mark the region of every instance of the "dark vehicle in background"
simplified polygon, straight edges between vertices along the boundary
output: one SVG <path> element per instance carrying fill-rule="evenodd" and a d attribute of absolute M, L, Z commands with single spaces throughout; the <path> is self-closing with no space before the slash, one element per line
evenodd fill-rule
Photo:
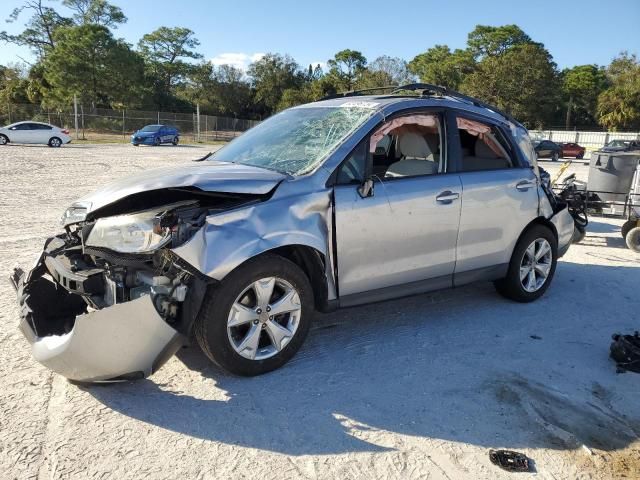
<path fill-rule="evenodd" d="M 586 149 L 576 143 L 560 143 L 561 151 L 561 157 L 574 157 L 577 159 L 583 159 Z"/>
<path fill-rule="evenodd" d="M 158 125 L 148 125 L 133 133 L 131 137 L 131 142 L 135 147 L 142 144 L 149 145 L 158 146 L 164 143 L 170 143 L 176 146 L 179 142 L 179 131 L 174 127 L 156 124 Z"/>
<path fill-rule="evenodd" d="M 534 149 L 536 153 L 538 158 L 550 158 L 554 161 L 556 161 L 560 158 L 562 154 L 562 150 L 561 146 L 549 140 L 542 140 L 534 143 Z"/>
<path fill-rule="evenodd" d="M 636 151 L 640 151 L 640 141 L 624 140 L 612 140 L 605 145 L 600 151 L 607 152 L 613 152 Z"/>

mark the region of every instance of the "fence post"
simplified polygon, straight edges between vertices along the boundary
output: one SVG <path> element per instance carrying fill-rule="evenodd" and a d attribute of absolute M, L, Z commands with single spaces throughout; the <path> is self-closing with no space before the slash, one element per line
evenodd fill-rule
<path fill-rule="evenodd" d="M 123 142 L 124 144 L 126 139 L 125 126 L 125 109 L 123 109 L 122 118 L 122 128 Z"/>
<path fill-rule="evenodd" d="M 78 127 L 78 120 L 77 101 L 77 96 L 78 95 L 74 94 L 74 120 L 75 132 L 76 140 L 80 139 L 79 138 Z"/>
<path fill-rule="evenodd" d="M 8 114 L 9 124 L 13 123 L 12 122 L 11 115 L 11 102 L 8 102 Z"/>
<path fill-rule="evenodd" d="M 197 103 L 196 108 L 197 120 L 196 118 L 197 134 L 197 141 L 199 144 L 200 140 L 200 110 L 199 103 Z"/>
<path fill-rule="evenodd" d="M 158 110 L 157 115 L 157 124 L 160 124 L 160 113 Z"/>

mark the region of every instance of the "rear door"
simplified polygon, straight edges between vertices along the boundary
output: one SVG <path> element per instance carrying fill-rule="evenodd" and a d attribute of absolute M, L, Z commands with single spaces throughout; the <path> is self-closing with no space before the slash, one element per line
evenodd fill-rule
<path fill-rule="evenodd" d="M 461 113 L 456 115 L 456 131 L 459 149 L 454 149 L 456 164 L 459 169 L 463 192 L 454 283 L 460 284 L 480 278 L 493 277 L 499 278 L 505 272 L 516 242 L 525 227 L 538 216 L 537 178 L 532 168 L 519 159 L 517 152 L 508 137 L 509 133 L 488 119 Z"/>
<path fill-rule="evenodd" d="M 436 122 L 431 126 L 406 124 L 390 132 L 381 130 L 393 125 L 391 119 L 374 133 L 373 140 L 365 140 L 338 169 L 334 188 L 335 210 L 335 234 L 338 284 L 341 306 L 355 304 L 451 286 L 454 267 L 462 191 L 459 175 L 447 173 L 446 140 L 440 117 L 432 115 Z M 426 150 L 426 142 L 414 137 L 413 152 L 407 150 L 396 162 L 406 161 L 418 167 L 414 175 L 385 176 L 381 171 L 376 175 L 373 190 L 370 195 L 363 198 L 358 191 L 367 170 L 371 172 L 372 166 L 365 167 L 376 151 L 379 157 L 384 149 L 378 143 L 390 142 L 386 134 L 392 133 L 393 142 L 397 143 L 403 129 L 408 132 L 419 132 L 432 141 L 431 151 Z M 385 149 L 390 155 L 387 169 L 392 169 L 396 159 L 393 149 Z M 432 172 L 422 166 L 431 167 L 436 162 L 437 166 Z M 419 116 L 411 115 L 412 120 Z"/>

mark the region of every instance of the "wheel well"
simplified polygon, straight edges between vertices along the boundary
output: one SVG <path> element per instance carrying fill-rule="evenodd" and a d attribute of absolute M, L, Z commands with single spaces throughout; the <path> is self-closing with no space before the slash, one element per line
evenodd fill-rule
<path fill-rule="evenodd" d="M 542 217 L 538 217 L 529 223 L 523 230 L 520 237 L 529 229 L 534 225 L 541 225 L 546 227 L 550 229 L 555 237 L 556 241 L 558 241 L 558 234 L 557 230 L 555 226 L 551 221 L 546 218 L 541 216 Z"/>
<path fill-rule="evenodd" d="M 309 279 L 314 293 L 314 301 L 316 310 L 323 312 L 329 310 L 328 301 L 328 288 L 326 274 L 326 263 L 325 256 L 314 248 L 303 245 L 289 245 L 276 248 L 264 253 L 270 253 L 278 255 L 291 261 L 300 267 Z"/>

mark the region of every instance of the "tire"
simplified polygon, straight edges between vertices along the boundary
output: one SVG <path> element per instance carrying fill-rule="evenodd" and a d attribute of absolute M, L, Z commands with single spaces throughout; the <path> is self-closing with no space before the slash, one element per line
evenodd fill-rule
<path fill-rule="evenodd" d="M 559 153 L 557 152 L 553 152 L 552 157 L 552 161 L 557 162 L 559 158 Z"/>
<path fill-rule="evenodd" d="M 135 147 L 138 147 L 140 145 L 136 143 L 131 144 Z"/>
<path fill-rule="evenodd" d="M 545 226 L 537 224 L 532 226 L 524 232 L 516 245 L 509 264 L 507 276 L 493 283 L 500 294 L 512 300 L 525 303 L 533 301 L 541 297 L 550 285 L 554 275 L 557 263 L 557 240 L 551 230 Z M 529 265 L 530 255 L 526 251 L 534 244 L 535 254 L 538 254 L 538 246 L 542 246 L 545 241 L 550 249 L 550 256 L 544 255 L 538 264 L 546 271 L 546 276 L 541 283 L 541 272 Z M 525 288 L 524 282 L 529 283 L 528 281 L 531 277 L 531 272 L 533 272 L 534 285 L 528 285 L 534 289 L 529 290 Z M 529 269 L 529 273 L 521 280 L 521 269 Z"/>
<path fill-rule="evenodd" d="M 584 153 L 579 153 L 581 154 L 576 155 L 576 159 L 581 160 L 579 159 L 583 159 L 584 155 Z"/>
<path fill-rule="evenodd" d="M 626 243 L 628 248 L 636 253 L 640 253 L 640 227 L 635 227 L 630 230 L 626 236 Z"/>
<path fill-rule="evenodd" d="M 9 140 L 7 136 L 3 134 L 0 134 L 0 145 L 5 145 L 9 143 Z"/>
<path fill-rule="evenodd" d="M 627 220 L 622 226 L 621 229 L 621 233 L 622 237 L 626 240 L 626 238 L 629 232 L 638 225 L 638 220 L 630 219 L 631 220 Z"/>
<path fill-rule="evenodd" d="M 54 148 L 58 148 L 62 145 L 62 141 L 60 138 L 56 137 L 51 137 L 48 143 L 49 146 Z"/>
<path fill-rule="evenodd" d="M 175 146 L 177 146 L 179 142 L 179 137 L 177 136 L 172 140 L 172 144 Z"/>
<path fill-rule="evenodd" d="M 576 223 L 574 223 L 574 232 L 572 238 L 571 243 L 579 243 L 584 239 L 586 235 L 586 228 Z"/>
<path fill-rule="evenodd" d="M 155 137 L 154 140 L 153 145 L 156 146 L 160 146 L 161 144 L 160 138 L 159 137 Z"/>
<path fill-rule="evenodd" d="M 235 375 L 248 376 L 260 375 L 279 368 L 294 356 L 306 338 L 312 321 L 314 307 L 313 292 L 307 276 L 295 263 L 276 255 L 265 254 L 248 261 L 229 274 L 219 285 L 210 289 L 205 298 L 195 325 L 195 338 L 206 356 L 219 366 Z M 290 304 L 299 310 L 295 313 L 286 313 L 273 317 L 268 317 L 270 307 L 276 308 L 277 302 L 286 296 L 288 286 L 298 295 Z M 274 279 L 273 295 L 268 302 L 260 302 L 255 284 L 266 293 L 270 290 L 266 279 Z M 276 348 L 273 333 L 278 334 L 285 331 L 294 332 L 281 349 Z M 249 338 L 257 339 L 252 349 Z M 278 329 L 273 323 L 278 323 L 283 330 Z M 284 292 L 279 299 L 280 289 Z M 237 325 L 227 325 L 235 321 Z M 236 317 L 231 316 L 235 310 Z"/>

